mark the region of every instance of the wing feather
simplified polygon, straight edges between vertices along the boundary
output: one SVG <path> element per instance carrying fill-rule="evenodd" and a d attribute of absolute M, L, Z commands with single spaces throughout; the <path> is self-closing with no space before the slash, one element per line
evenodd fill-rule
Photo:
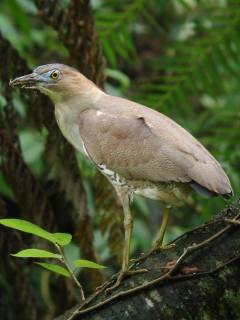
<path fill-rule="evenodd" d="M 189 133 L 183 128 L 169 118 L 153 110 L 127 100 L 115 97 L 106 96 L 111 100 L 103 101 L 108 107 L 102 107 L 101 111 L 92 109 L 88 109 L 81 114 L 79 124 L 80 134 L 83 140 L 88 153 L 95 163 L 100 164 L 104 164 L 110 169 L 114 171 L 128 179 L 134 179 L 166 182 L 175 181 L 186 182 L 195 181 L 202 186 L 216 193 L 227 194 L 232 192 L 231 186 L 228 177 L 220 165 L 210 153 Z"/>

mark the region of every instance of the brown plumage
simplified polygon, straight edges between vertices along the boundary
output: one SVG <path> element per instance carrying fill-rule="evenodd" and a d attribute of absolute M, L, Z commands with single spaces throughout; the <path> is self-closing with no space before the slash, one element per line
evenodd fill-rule
<path fill-rule="evenodd" d="M 183 128 L 167 117 L 153 110 L 127 100 L 117 97 L 105 95 L 98 102 L 98 110 L 88 109 L 81 113 L 79 120 L 80 133 L 84 141 L 85 146 L 95 163 L 103 163 L 110 169 L 127 179 L 141 180 L 145 180 L 153 182 L 189 182 L 194 181 L 211 191 L 218 194 L 226 195 L 231 194 L 232 190 L 227 176 L 219 164 L 201 144 Z M 94 128 L 94 130 L 89 130 L 89 128 Z"/>
<path fill-rule="evenodd" d="M 54 103 L 56 119 L 63 134 L 73 146 L 95 163 L 100 171 L 106 176 L 116 189 L 124 209 L 125 241 L 122 269 L 118 277 L 117 286 L 128 271 L 129 251 L 132 226 L 132 220 L 129 208 L 129 200 L 134 193 L 161 200 L 168 207 L 181 205 L 190 193 L 191 187 L 202 194 L 208 196 L 216 195 L 231 196 L 233 192 L 227 175 L 212 155 L 189 133 L 183 128 L 165 115 L 139 104 L 119 97 L 110 96 L 98 88 L 75 69 L 61 64 L 52 64 L 38 67 L 32 74 L 18 78 L 10 82 L 11 85 L 38 89 L 49 96 Z M 161 247 L 168 217 L 168 209 L 164 215 L 159 237 L 153 249 Z"/>

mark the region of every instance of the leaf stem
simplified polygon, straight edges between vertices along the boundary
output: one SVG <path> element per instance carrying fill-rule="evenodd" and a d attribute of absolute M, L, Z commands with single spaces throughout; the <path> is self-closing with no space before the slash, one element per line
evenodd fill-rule
<path fill-rule="evenodd" d="M 76 284 L 80 290 L 81 299 L 84 301 L 85 300 L 85 296 L 83 288 L 81 284 L 76 277 L 73 271 L 66 258 L 62 247 L 59 245 L 55 243 L 55 245 L 60 254 L 61 254 L 63 262 L 69 272 L 71 276 L 71 277 Z"/>

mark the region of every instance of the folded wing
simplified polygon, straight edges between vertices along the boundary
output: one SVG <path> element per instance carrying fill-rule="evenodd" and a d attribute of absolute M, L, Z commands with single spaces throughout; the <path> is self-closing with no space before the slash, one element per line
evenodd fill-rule
<path fill-rule="evenodd" d="M 147 180 L 155 182 L 168 182 L 172 181 L 183 182 L 195 182 L 201 186 L 215 193 L 222 194 L 232 194 L 232 189 L 229 180 L 227 176 L 219 164 L 209 152 L 190 134 L 183 128 L 167 117 L 150 109 L 123 99 L 117 98 L 121 102 L 131 103 L 126 112 L 120 108 L 108 108 L 101 111 L 90 109 L 83 112 L 80 117 L 79 126 L 80 133 L 90 158 L 97 164 L 104 164 L 109 169 L 128 179 L 141 180 Z"/>

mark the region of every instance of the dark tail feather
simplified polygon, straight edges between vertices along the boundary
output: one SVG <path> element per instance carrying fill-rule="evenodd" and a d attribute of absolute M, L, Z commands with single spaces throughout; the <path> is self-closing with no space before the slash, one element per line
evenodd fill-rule
<path fill-rule="evenodd" d="M 192 188 L 197 192 L 203 196 L 208 198 L 213 197 L 218 195 L 218 194 L 202 186 L 196 182 L 194 181 L 192 181 L 189 183 Z"/>
<path fill-rule="evenodd" d="M 222 195 L 224 199 L 228 200 L 230 198 L 234 195 L 233 191 L 229 193 L 227 193 Z"/>
<path fill-rule="evenodd" d="M 203 196 L 208 198 L 220 195 L 220 194 L 217 193 L 206 188 L 194 181 L 192 181 L 189 183 L 192 188 L 197 192 Z M 221 196 L 226 200 L 233 196 L 233 192 L 229 192 L 231 193 L 221 194 Z"/>

